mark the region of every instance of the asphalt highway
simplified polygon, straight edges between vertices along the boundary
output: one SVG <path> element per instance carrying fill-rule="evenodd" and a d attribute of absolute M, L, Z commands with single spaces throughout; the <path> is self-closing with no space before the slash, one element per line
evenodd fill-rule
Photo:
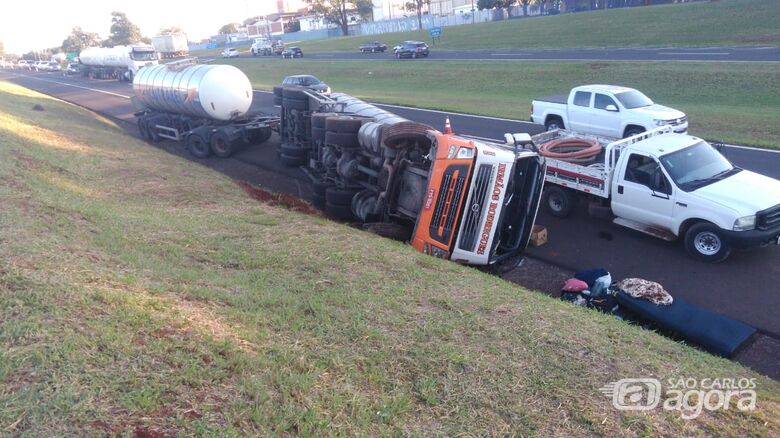
<path fill-rule="evenodd" d="M 464 51 L 440 50 L 429 44 L 431 52 L 428 58 L 420 58 L 414 61 L 437 60 L 462 60 L 545 61 L 706 61 L 729 62 L 780 62 L 780 47 L 720 47 L 710 48 L 684 47 L 662 48 L 587 48 L 565 49 L 504 49 Z M 360 53 L 356 47 L 354 52 L 304 52 L 305 59 L 314 60 L 373 60 L 394 59 L 392 45 L 388 42 L 388 50 L 383 53 Z M 251 53 L 241 53 L 240 57 L 252 57 Z"/>
<path fill-rule="evenodd" d="M 780 338 L 780 320 L 775 313 L 780 307 L 780 295 L 774 282 L 780 277 L 780 247 L 775 246 L 735 253 L 723 263 L 711 265 L 695 261 L 687 257 L 680 242 L 666 242 L 587 215 L 586 206 L 582 205 L 568 219 L 559 219 L 540 211 L 537 222 L 548 227 L 548 243 L 540 247 L 528 249 L 529 256 L 561 269 L 571 270 L 603 267 L 610 271 L 615 279 L 638 277 L 659 282 L 674 296 L 748 323 L 774 338 Z M 42 73 L 0 72 L 0 80 L 7 79 L 36 90 L 134 124 L 131 85 L 122 82 L 89 80 L 84 78 Z M 234 177 L 278 191 L 290 193 L 305 198 L 310 197 L 308 180 L 300 170 L 287 168 L 278 163 L 274 150 L 279 138 L 274 136 L 267 143 L 244 151 L 229 159 L 194 160 Z M 487 139 L 500 139 L 505 132 L 540 132 L 540 127 L 526 122 L 393 106 L 379 105 L 404 117 L 442 129 L 445 117 L 449 117 L 455 132 Z M 725 149 L 726 156 L 736 165 L 780 179 L 780 152 L 732 146 Z M 275 113 L 271 92 L 255 91 L 252 111 Z M 188 157 L 182 146 L 173 142 L 163 142 L 158 146 L 173 153 Z M 560 284 L 549 284 L 544 292 L 553 293 L 560 288 Z M 772 347 L 775 361 L 780 353 L 777 344 Z"/>

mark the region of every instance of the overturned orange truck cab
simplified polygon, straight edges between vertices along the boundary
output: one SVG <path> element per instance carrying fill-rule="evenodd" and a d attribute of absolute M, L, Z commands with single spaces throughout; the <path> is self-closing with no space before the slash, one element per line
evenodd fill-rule
<path fill-rule="evenodd" d="M 410 121 L 343 93 L 324 96 L 304 89 L 276 87 L 275 91 L 281 110 L 279 160 L 288 165 L 301 167 L 312 179 L 313 203 L 335 217 L 364 223 L 370 228 L 393 231 L 392 235 L 408 241 L 421 252 L 461 263 L 477 265 L 515 264 L 520 260 L 529 240 L 538 209 L 545 173 L 544 159 L 533 149 L 528 135 L 506 135 L 507 143 L 490 142 L 453 134 L 448 121 L 443 133 L 422 123 Z"/>

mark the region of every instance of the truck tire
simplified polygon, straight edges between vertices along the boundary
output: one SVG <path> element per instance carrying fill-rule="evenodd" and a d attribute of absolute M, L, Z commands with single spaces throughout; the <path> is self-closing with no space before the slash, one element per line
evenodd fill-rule
<path fill-rule="evenodd" d="M 282 106 L 286 109 L 292 109 L 305 111 L 308 110 L 308 100 L 302 100 L 284 97 L 283 99 Z"/>
<path fill-rule="evenodd" d="M 153 118 L 148 118 L 145 124 L 146 126 L 146 131 L 148 135 L 148 140 L 153 143 L 159 142 L 161 139 L 158 134 L 156 126 L 157 120 Z"/>
<path fill-rule="evenodd" d="M 351 216 L 351 209 L 352 199 L 358 191 L 356 190 L 347 189 L 343 189 L 336 187 L 330 187 L 326 189 L 325 195 L 327 204 L 331 206 L 337 206 L 349 208 Z"/>
<path fill-rule="evenodd" d="M 289 157 L 294 157 L 307 159 L 309 150 L 307 148 L 303 148 L 296 146 L 290 146 L 285 144 L 281 144 L 279 148 L 280 154 L 285 155 Z"/>
<path fill-rule="evenodd" d="M 326 122 L 327 118 L 337 116 L 337 113 L 316 113 L 312 114 L 311 121 L 311 126 L 314 128 L 321 128 L 324 130 L 326 126 Z"/>
<path fill-rule="evenodd" d="M 720 228 L 708 222 L 699 222 L 688 229 L 685 235 L 685 248 L 689 255 L 696 259 L 710 263 L 717 263 L 726 259 L 730 254 L 731 248 L 721 231 Z"/>
<path fill-rule="evenodd" d="M 340 116 L 338 117 L 330 117 L 325 120 L 325 127 L 327 131 L 342 133 L 357 133 L 362 125 L 362 120 L 360 119 L 349 117 Z"/>
<path fill-rule="evenodd" d="M 306 164 L 307 158 L 305 157 L 293 156 L 289 156 L 285 154 L 280 154 L 280 160 L 282 164 L 288 167 L 297 167 Z"/>
<path fill-rule="evenodd" d="M 263 129 L 261 134 L 257 135 L 259 136 L 255 139 L 255 144 L 261 144 L 265 142 L 271 137 L 273 132 L 271 128 L 269 127 Z"/>
<path fill-rule="evenodd" d="M 149 136 L 147 123 L 146 117 L 139 117 L 137 121 L 140 136 L 145 140 L 149 140 Z"/>
<path fill-rule="evenodd" d="M 350 206 L 331 205 L 326 203 L 325 208 L 325 212 L 333 218 L 339 220 L 348 221 L 354 219 L 351 208 Z"/>
<path fill-rule="evenodd" d="M 545 123 L 545 127 L 546 131 L 549 131 L 557 129 L 565 129 L 564 123 L 560 117 L 555 116 L 553 117 L 549 117 L 547 121 Z"/>
<path fill-rule="evenodd" d="M 186 146 L 190 153 L 192 155 L 197 158 L 208 158 L 211 154 L 211 150 L 208 144 L 204 138 L 197 134 L 190 134 L 186 139 Z"/>
<path fill-rule="evenodd" d="M 325 143 L 338 146 L 345 148 L 356 148 L 360 147 L 359 139 L 356 133 L 342 133 L 326 131 L 325 138 Z"/>
<path fill-rule="evenodd" d="M 288 98 L 302 100 L 308 100 L 308 96 L 301 87 L 283 87 L 282 94 L 283 98 Z"/>
<path fill-rule="evenodd" d="M 572 197 L 567 190 L 557 186 L 551 186 L 544 191 L 544 201 L 547 211 L 552 215 L 556 217 L 563 218 L 567 217 L 571 212 L 574 203 Z"/>
<path fill-rule="evenodd" d="M 234 145 L 230 140 L 227 134 L 221 131 L 217 131 L 212 135 L 210 140 L 211 150 L 215 155 L 221 158 L 225 158 L 230 157 L 234 153 L 236 149 Z"/>

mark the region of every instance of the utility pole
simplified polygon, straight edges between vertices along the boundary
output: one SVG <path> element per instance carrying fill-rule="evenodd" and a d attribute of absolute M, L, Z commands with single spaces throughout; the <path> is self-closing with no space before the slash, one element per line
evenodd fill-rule
<path fill-rule="evenodd" d="M 471 0 L 471 8 L 472 24 L 476 23 L 475 22 L 475 13 L 474 0 Z"/>

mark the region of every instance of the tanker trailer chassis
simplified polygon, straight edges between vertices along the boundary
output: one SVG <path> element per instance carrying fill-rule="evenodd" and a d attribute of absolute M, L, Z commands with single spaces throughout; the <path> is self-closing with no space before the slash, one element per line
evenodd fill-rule
<path fill-rule="evenodd" d="M 254 145 L 263 143 L 271 137 L 273 131 L 278 129 L 279 117 L 275 116 L 259 115 L 249 116 L 227 121 L 189 117 L 189 116 L 152 110 L 144 110 L 134 114 L 137 119 L 140 134 L 146 140 L 153 143 L 166 139 L 184 143 L 191 154 L 198 158 L 206 158 L 213 155 L 223 158 L 230 157 L 237 151 L 248 145 Z"/>

